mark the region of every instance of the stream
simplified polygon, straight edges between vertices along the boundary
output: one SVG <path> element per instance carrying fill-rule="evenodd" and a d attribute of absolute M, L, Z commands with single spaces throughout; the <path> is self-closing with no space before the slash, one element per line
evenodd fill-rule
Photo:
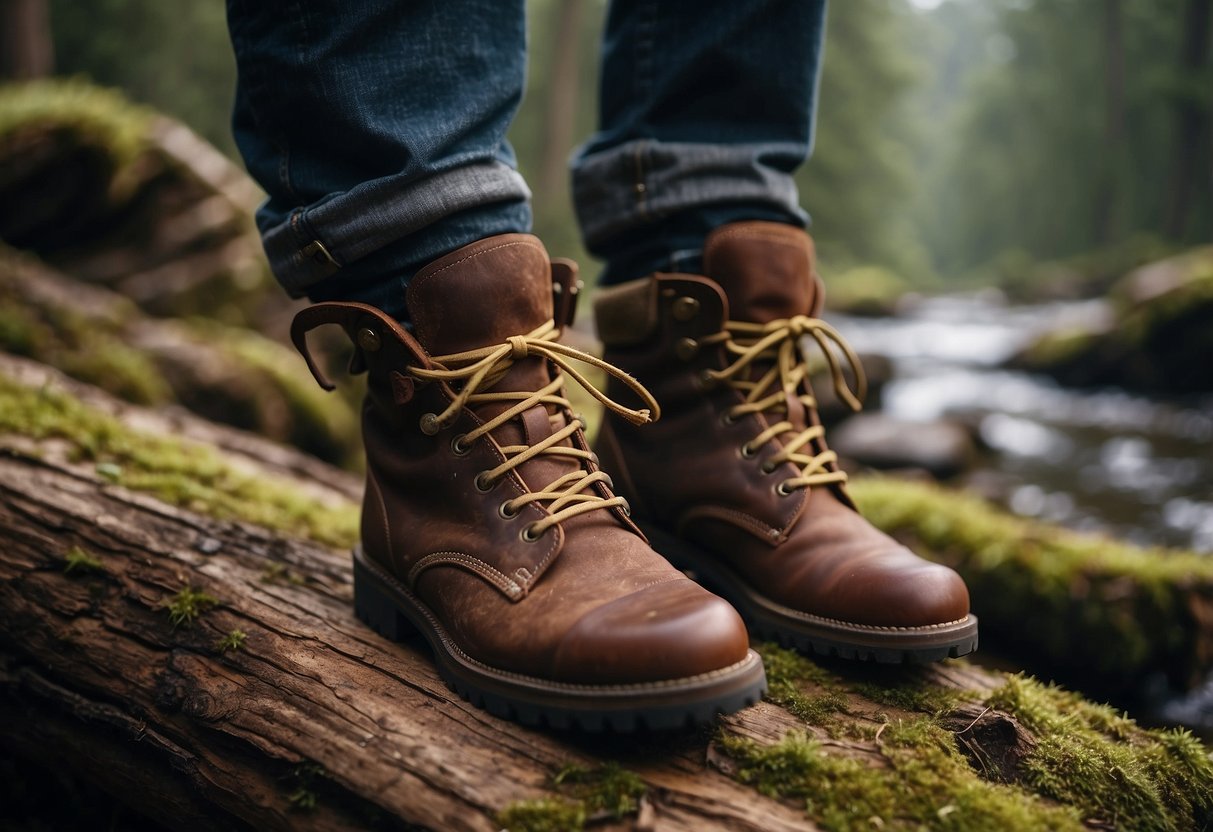
<path fill-rule="evenodd" d="M 892 362 L 892 376 L 882 392 L 882 411 L 893 418 L 914 421 L 956 420 L 972 427 L 986 451 L 959 484 L 980 493 L 1015 513 L 1142 544 L 1186 548 L 1213 556 L 1213 397 L 1181 402 L 1164 402 L 1114 389 L 1082 390 L 1064 388 L 1047 378 L 1003 369 L 999 366 L 1043 332 L 1071 325 L 1105 321 L 1111 312 L 1103 301 L 1059 302 L 1033 306 L 1006 306 L 996 291 L 969 295 L 933 297 L 917 301 L 895 318 L 858 318 L 834 315 L 829 318 L 860 354 L 883 354 Z M 1213 737 L 1213 674 L 1200 688 L 1179 696 L 1160 682 L 1147 686 L 1139 715 L 1151 722 L 1186 725 Z"/>
<path fill-rule="evenodd" d="M 1084 531 L 1095 531 L 1143 545 L 1163 545 L 1213 553 L 1213 397 L 1195 401 L 1161 402 L 1115 389 L 1081 390 L 1063 388 L 1048 378 L 1000 369 L 1000 365 L 1043 332 L 1107 318 L 1111 312 L 1103 301 L 1054 303 L 1032 306 L 1005 306 L 996 291 L 936 297 L 916 301 L 898 318 L 859 318 L 831 315 L 832 322 L 860 354 L 882 354 L 892 360 L 893 376 L 882 392 L 882 411 L 892 418 L 927 422 L 947 418 L 971 425 L 987 451 L 961 483 L 1015 512 Z"/>

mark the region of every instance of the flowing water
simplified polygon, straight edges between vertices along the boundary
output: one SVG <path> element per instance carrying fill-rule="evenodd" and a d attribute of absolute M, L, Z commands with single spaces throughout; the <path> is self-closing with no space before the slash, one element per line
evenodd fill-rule
<path fill-rule="evenodd" d="M 1004 305 L 996 292 L 937 297 L 912 303 L 904 314 L 890 318 L 829 317 L 859 352 L 884 354 L 893 362 L 893 377 L 883 391 L 883 412 L 895 418 L 923 421 L 951 418 L 972 425 L 987 453 L 966 479 L 969 485 L 1021 515 L 1036 517 L 1077 529 L 1097 531 L 1145 545 L 1166 545 L 1213 553 L 1213 399 L 1164 402 L 1114 389 L 1078 390 L 1064 388 L 1044 377 L 1002 369 L 1000 365 L 1046 330 L 1106 320 L 1111 311 L 1101 300 L 1014 307 Z"/>

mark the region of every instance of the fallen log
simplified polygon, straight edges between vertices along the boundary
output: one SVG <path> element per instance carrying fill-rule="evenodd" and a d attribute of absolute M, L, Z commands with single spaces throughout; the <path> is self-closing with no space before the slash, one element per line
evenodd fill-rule
<path fill-rule="evenodd" d="M 769 830 L 858 827 L 1182 829 L 1213 823 L 1213 763 L 1203 745 L 1186 733 L 1143 730 L 1121 714 L 1036 682 L 953 661 L 929 667 L 890 668 L 811 661 L 764 645 L 771 685 L 770 700 L 722 721 L 714 731 L 619 738 L 529 730 L 491 716 L 458 699 L 440 682 L 421 645 L 388 643 L 355 621 L 346 544 L 354 533 L 356 481 L 290 451 L 180 413 L 161 415 L 120 403 L 31 363 L 5 358 L 0 361 L 0 707 L 6 753 L 73 771 L 170 828 L 347 829 L 553 829 L 600 828 Z"/>

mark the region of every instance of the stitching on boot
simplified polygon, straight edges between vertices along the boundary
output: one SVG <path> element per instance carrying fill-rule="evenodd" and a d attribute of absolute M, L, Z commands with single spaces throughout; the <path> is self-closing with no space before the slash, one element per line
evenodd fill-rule
<path fill-rule="evenodd" d="M 489 581 L 512 600 L 519 600 L 524 594 L 523 587 L 498 570 L 478 558 L 459 552 L 448 551 L 432 553 L 419 560 L 408 573 L 406 580 L 409 587 L 414 587 L 420 574 L 432 566 L 447 565 L 462 567 Z"/>

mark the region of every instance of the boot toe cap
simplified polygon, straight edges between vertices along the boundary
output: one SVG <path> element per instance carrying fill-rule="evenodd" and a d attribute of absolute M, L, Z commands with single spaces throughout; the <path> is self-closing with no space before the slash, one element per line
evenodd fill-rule
<path fill-rule="evenodd" d="M 617 684 L 640 683 L 686 678 L 725 668 L 745 659 L 748 652 L 748 634 L 740 617 L 730 604 L 683 577 L 639 590 L 600 606 L 580 618 L 563 636 L 554 657 L 552 677 L 560 681 L 589 684 L 613 683 Z"/>
<path fill-rule="evenodd" d="M 950 568 L 922 560 L 906 550 L 901 550 L 888 559 L 877 558 L 860 565 L 830 592 L 831 609 L 827 615 L 857 624 L 886 627 L 921 627 L 948 623 L 964 619 L 969 613 L 969 594 L 963 579 Z"/>

